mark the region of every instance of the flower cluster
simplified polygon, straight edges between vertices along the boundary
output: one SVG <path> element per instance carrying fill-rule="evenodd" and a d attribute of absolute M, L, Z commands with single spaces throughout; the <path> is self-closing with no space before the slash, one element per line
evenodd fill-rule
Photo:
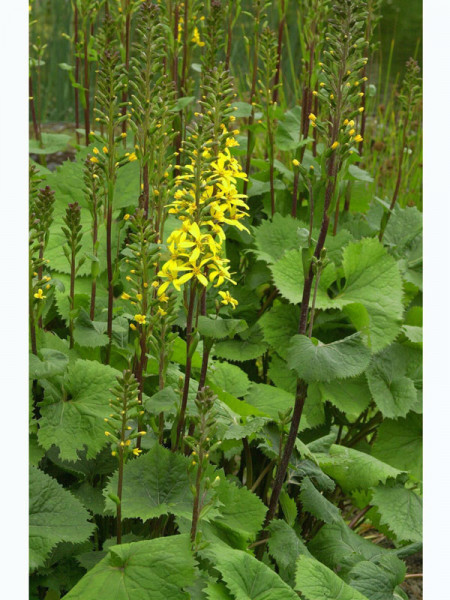
<path fill-rule="evenodd" d="M 237 144 L 236 140 L 222 123 L 223 149 L 213 158 L 213 145 L 210 139 L 201 149 L 193 148 L 190 161 L 184 166 L 183 171 L 175 180 L 176 189 L 173 202 L 169 206 L 169 213 L 175 214 L 181 223 L 180 227 L 171 233 L 167 240 L 170 256 L 169 260 L 164 264 L 158 274 L 164 281 L 158 289 L 158 296 L 164 294 L 170 283 L 179 291 L 182 285 L 192 279 L 206 287 L 210 282 L 217 288 L 227 281 L 234 284 L 228 265 L 229 261 L 224 256 L 223 244 L 226 238 L 223 225 L 233 226 L 240 230 L 248 231 L 241 221 L 248 214 L 244 211 L 249 208 L 244 200 L 245 196 L 238 192 L 237 183 L 239 179 L 247 179 L 237 160 L 231 154 L 229 148 Z M 203 169 L 199 169 L 199 151 L 206 160 Z"/>

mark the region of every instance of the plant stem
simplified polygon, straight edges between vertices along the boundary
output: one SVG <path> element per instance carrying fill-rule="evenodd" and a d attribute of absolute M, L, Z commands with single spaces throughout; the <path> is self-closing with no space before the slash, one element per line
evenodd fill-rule
<path fill-rule="evenodd" d="M 197 531 L 198 521 L 200 510 L 200 502 L 201 482 L 202 474 L 203 454 L 203 449 L 204 448 L 200 447 L 198 459 L 198 467 L 196 476 L 195 493 L 193 508 L 192 523 L 190 536 L 191 538 L 191 542 L 194 543 L 195 541 Z"/>
<path fill-rule="evenodd" d="M 74 310 L 74 296 L 76 264 L 75 265 L 76 257 L 76 249 L 74 243 L 72 243 L 71 254 L 71 262 L 70 285 L 70 309 L 71 313 L 69 323 L 70 341 L 69 348 L 72 349 L 74 345 L 73 331 L 74 329 L 73 317 L 72 314 Z"/>
<path fill-rule="evenodd" d="M 266 466 L 252 485 L 251 490 L 254 493 L 266 475 L 275 465 L 277 461 L 273 458 Z"/>
<path fill-rule="evenodd" d="M 248 489 L 252 490 L 253 474 L 253 468 L 251 451 L 247 436 L 242 439 L 245 456 L 246 474 L 246 485 Z"/>
<path fill-rule="evenodd" d="M 32 117 L 35 138 L 42 146 L 42 139 L 39 125 L 37 120 L 36 113 L 35 102 L 33 94 L 33 88 L 32 77 L 30 73 L 29 80 L 29 96 L 30 110 Z"/>
<path fill-rule="evenodd" d="M 279 22 L 278 31 L 277 56 L 276 70 L 274 79 L 272 100 L 274 104 L 278 102 L 278 85 L 280 81 L 282 52 L 283 34 L 286 17 L 285 8 L 285 0 L 280 0 L 281 8 L 281 17 Z"/>
<path fill-rule="evenodd" d="M 74 37 L 75 59 L 75 80 L 76 84 L 79 84 L 80 74 L 80 60 L 78 54 L 79 31 L 78 30 L 78 11 L 77 4 L 75 1 L 74 14 Z M 78 130 L 80 126 L 79 117 L 79 90 L 76 86 L 74 89 L 75 99 L 75 124 L 77 144 L 81 143 L 80 142 L 80 136 Z"/>
<path fill-rule="evenodd" d="M 89 144 L 90 120 L 90 92 L 89 69 L 88 44 L 89 40 L 89 33 L 90 29 L 89 24 L 89 20 L 87 20 L 86 28 L 84 38 L 84 77 L 85 99 L 85 107 L 84 111 L 85 123 L 85 143 L 87 147 Z"/>
<path fill-rule="evenodd" d="M 362 517 L 370 510 L 371 506 L 372 505 L 368 505 L 362 510 L 358 512 L 348 525 L 350 529 L 356 528 L 355 527 Z"/>
<path fill-rule="evenodd" d="M 106 357 L 105 362 L 109 365 L 111 352 L 112 338 L 113 296 L 113 278 L 112 255 L 112 204 L 111 191 L 109 191 L 108 196 L 107 223 L 106 222 L 107 246 L 106 250 L 107 256 L 107 267 L 108 289 L 108 301 L 107 324 L 107 333 L 109 340 L 106 351 Z M 111 188 L 112 186 L 109 182 L 108 187 Z"/>
<path fill-rule="evenodd" d="M 196 294 L 196 286 L 194 281 L 191 282 L 190 293 L 186 329 L 186 358 L 185 377 L 180 412 L 176 435 L 176 440 L 173 451 L 177 450 L 179 446 L 181 438 L 184 433 L 185 421 L 185 417 L 189 388 L 191 374 L 192 358 L 190 350 L 192 339 L 192 328 Z"/>

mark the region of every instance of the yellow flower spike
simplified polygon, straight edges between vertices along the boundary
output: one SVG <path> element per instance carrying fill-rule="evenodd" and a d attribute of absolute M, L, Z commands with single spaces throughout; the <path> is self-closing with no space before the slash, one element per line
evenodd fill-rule
<path fill-rule="evenodd" d="M 339 143 L 340 142 L 336 141 L 331 145 L 331 150 L 335 150 L 339 145 Z"/>
<path fill-rule="evenodd" d="M 299 167 L 300 166 L 300 162 L 296 159 L 294 159 L 293 158 L 292 163 L 295 167 Z"/>
<path fill-rule="evenodd" d="M 34 298 L 41 300 L 45 299 L 47 297 L 43 294 L 43 290 L 40 288 L 39 288 L 37 293 L 34 294 Z"/>

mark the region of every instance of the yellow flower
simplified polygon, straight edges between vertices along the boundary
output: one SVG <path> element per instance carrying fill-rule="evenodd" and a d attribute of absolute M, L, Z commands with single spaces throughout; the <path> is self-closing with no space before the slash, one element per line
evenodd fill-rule
<path fill-rule="evenodd" d="M 128 160 L 131 162 L 137 160 L 137 156 L 135 152 L 131 153 L 128 157 Z"/>
<path fill-rule="evenodd" d="M 348 133 L 350 134 L 348 135 L 352 135 L 351 136 L 355 134 L 355 129 L 352 128 Z"/>
<path fill-rule="evenodd" d="M 358 112 L 362 112 L 360 113 L 364 112 L 364 107 L 360 107 L 358 110 L 360 111 Z"/>
<path fill-rule="evenodd" d="M 134 332 L 135 331 L 137 330 L 136 326 L 132 323 L 130 323 L 130 330 L 131 328 Z"/>
<path fill-rule="evenodd" d="M 94 154 L 99 154 L 99 151 L 97 147 L 94 147 L 93 150 Z"/>
<path fill-rule="evenodd" d="M 238 305 L 238 301 L 232 297 L 228 291 L 224 292 L 219 290 L 219 294 L 222 298 L 221 304 L 227 305 L 229 304 L 231 305 L 233 309 Z"/>
<path fill-rule="evenodd" d="M 90 158 L 90 162 L 95 163 L 99 163 L 99 161 L 95 156 Z"/>
<path fill-rule="evenodd" d="M 136 298 L 138 301 L 142 301 L 142 294 L 138 293 L 137 295 L 136 293 Z"/>
<path fill-rule="evenodd" d="M 132 452 L 135 456 L 139 456 L 142 451 L 141 449 L 135 448 L 134 448 Z"/>
<path fill-rule="evenodd" d="M 336 141 L 331 145 L 331 149 L 334 150 L 339 146 L 339 142 L 337 141 Z"/>
<path fill-rule="evenodd" d="M 43 295 L 43 291 L 40 287 L 38 291 L 38 292 L 34 294 L 34 297 L 37 299 L 42 300 L 46 298 L 46 297 L 47 296 Z"/>
<path fill-rule="evenodd" d="M 131 297 L 130 295 L 124 292 L 123 294 L 122 292 L 121 299 L 125 300 L 129 300 Z"/>
<path fill-rule="evenodd" d="M 145 315 L 137 314 L 135 315 L 134 316 L 134 320 L 140 324 L 142 325 L 146 324 L 146 317 Z"/>
<path fill-rule="evenodd" d="M 358 143 L 363 141 L 363 137 L 359 134 L 355 136 L 354 141 Z"/>
<path fill-rule="evenodd" d="M 300 162 L 296 159 L 293 159 L 292 162 L 292 164 L 296 167 L 300 166 Z"/>
<path fill-rule="evenodd" d="M 108 149 L 105 145 L 102 149 L 105 154 L 109 153 L 108 152 Z"/>
<path fill-rule="evenodd" d="M 129 215 L 128 213 L 124 215 L 124 220 L 127 221 L 130 217 L 130 213 Z"/>
<path fill-rule="evenodd" d="M 308 120 L 315 121 L 316 121 L 317 117 L 312 113 L 310 113 L 308 118 L 310 119 Z"/>
<path fill-rule="evenodd" d="M 201 41 L 201 40 L 198 28 L 194 26 L 194 30 L 193 35 L 191 39 L 191 41 L 197 44 L 198 46 L 203 47 L 205 44 L 205 42 Z"/>
<path fill-rule="evenodd" d="M 167 315 L 167 311 L 165 311 L 160 307 L 158 307 L 158 309 L 157 314 L 162 317 L 166 315 Z"/>

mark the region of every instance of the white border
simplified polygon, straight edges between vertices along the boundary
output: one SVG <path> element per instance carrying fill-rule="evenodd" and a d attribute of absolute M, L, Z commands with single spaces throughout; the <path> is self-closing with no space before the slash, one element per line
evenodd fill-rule
<path fill-rule="evenodd" d="M 0 58 L 1 62 L 0 79 L 0 194 L 1 218 L 0 248 L 1 268 L 0 298 L 1 332 L 0 360 L 1 478 L 0 491 L 1 539 L 0 547 L 1 581 L 1 596 L 20 600 L 28 598 L 28 318 L 28 217 L 28 3 L 23 0 L 6 1 L 1 4 Z"/>

